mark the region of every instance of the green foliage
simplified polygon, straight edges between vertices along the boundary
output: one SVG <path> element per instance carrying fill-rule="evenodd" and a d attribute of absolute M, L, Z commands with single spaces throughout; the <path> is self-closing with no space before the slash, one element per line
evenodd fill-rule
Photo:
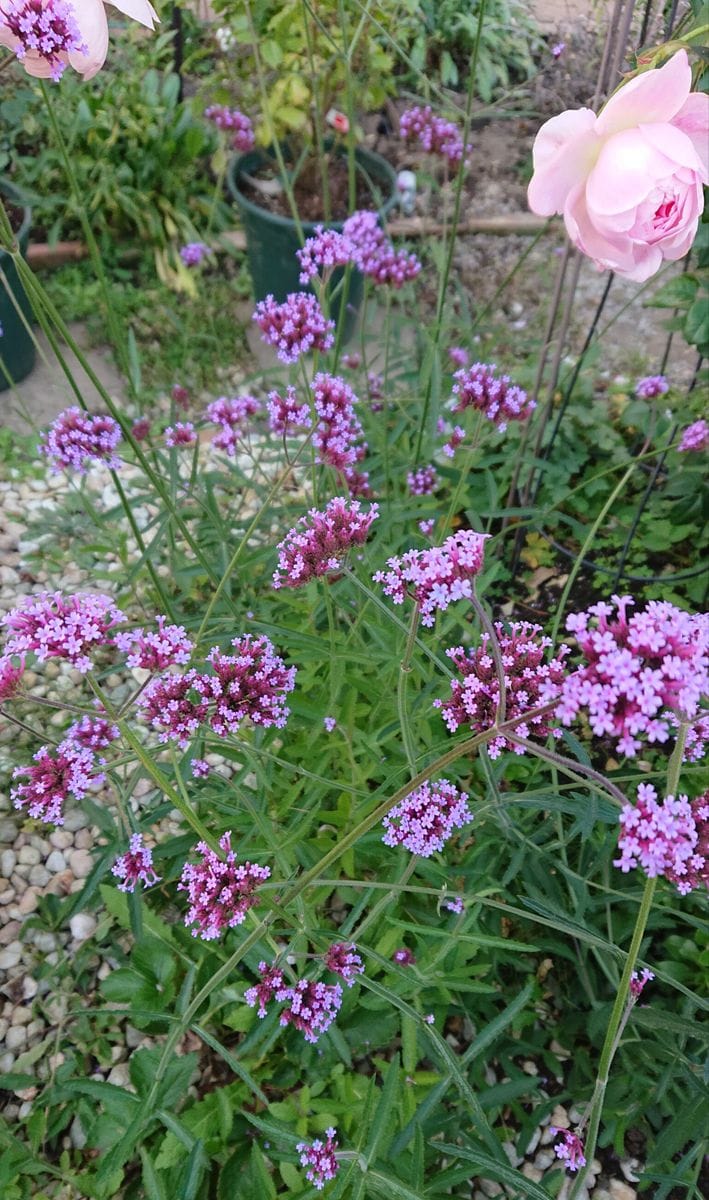
<path fill-rule="evenodd" d="M 443 87 L 458 89 L 466 86 L 470 60 L 476 41 L 480 15 L 480 0 L 465 3 L 460 0 L 404 0 L 405 16 L 396 22 L 397 37 L 416 71 L 429 78 L 437 77 Z M 486 0 L 476 73 L 476 89 L 483 101 L 489 102 L 514 85 L 530 77 L 535 69 L 534 55 L 541 45 L 541 37 L 527 6 L 519 0 Z M 412 76 L 410 84 L 420 91 L 419 79 Z"/>
<path fill-rule="evenodd" d="M 208 179 L 209 161 L 216 144 L 214 133 L 194 112 L 191 100 L 179 101 L 179 80 L 172 70 L 172 33 L 146 40 L 137 30 L 128 31 L 123 42 L 112 47 L 111 66 L 86 85 L 76 73 L 68 71 L 52 98 L 54 112 L 72 159 L 82 204 L 86 203 L 91 225 L 109 257 L 116 242 L 132 241 L 154 249 L 165 277 L 177 269 L 173 249 L 213 222 L 216 228 L 223 227 L 227 210 L 214 195 Z M 4 129 L 4 144 L 0 144 L 0 163 L 33 200 L 35 238 L 43 229 L 48 239 L 82 237 L 78 211 L 66 182 L 60 153 L 52 135 L 39 88 L 23 86 L 0 101 L 0 112 L 11 124 Z"/>

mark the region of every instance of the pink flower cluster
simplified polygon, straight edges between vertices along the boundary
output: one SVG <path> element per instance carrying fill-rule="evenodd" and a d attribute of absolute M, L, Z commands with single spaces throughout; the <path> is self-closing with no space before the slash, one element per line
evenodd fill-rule
<path fill-rule="evenodd" d="M 363 433 L 362 426 L 354 411 L 359 398 L 341 377 L 319 372 L 310 385 L 314 395 L 314 407 L 318 422 L 312 439 L 318 462 L 328 465 L 345 474 L 366 452 L 366 445 L 357 448 L 356 443 Z"/>
<path fill-rule="evenodd" d="M 197 670 L 192 669 L 182 674 L 165 673 L 151 680 L 137 701 L 137 705 L 148 724 L 159 732 L 159 741 L 163 743 L 173 739 L 183 750 L 206 719 L 209 708 L 208 704 L 197 695 L 195 684 L 200 677 Z"/>
<path fill-rule="evenodd" d="M 455 600 L 472 597 L 474 585 L 473 580 L 482 568 L 484 545 L 487 536 L 470 530 L 461 530 L 445 540 L 441 546 L 423 550 L 410 550 L 400 557 L 393 557 L 387 560 L 388 571 L 379 571 L 372 578 L 382 584 L 384 592 L 397 604 L 403 603 L 406 597 L 412 597 L 420 608 L 422 625 L 433 626 L 436 611 L 445 611 Z"/>
<path fill-rule="evenodd" d="M 563 644 L 557 649 L 556 656 L 546 661 L 546 651 L 552 647 L 551 639 L 544 637 L 540 626 L 526 622 L 512 622 L 507 631 L 500 622 L 495 625 L 504 673 L 506 719 L 514 719 L 558 697 L 565 677 L 564 659 L 569 652 L 569 647 Z M 477 648 L 453 647 L 445 652 L 462 678 L 451 680 L 451 697 L 446 701 L 434 700 L 434 707 L 438 707 L 450 732 L 455 732 L 460 725 L 468 725 L 476 732 L 487 730 L 494 724 L 499 698 L 499 683 L 494 659 L 489 647 L 488 635 L 484 633 Z M 553 730 L 552 714 L 538 714 L 515 727 L 521 737 L 537 736 L 544 738 Z M 490 758 L 496 759 L 505 748 L 521 755 L 524 750 L 499 734 L 486 743 Z"/>
<path fill-rule="evenodd" d="M 89 51 L 76 21 L 73 7 L 64 0 L 9 0 L 2 12 L 2 22 L 15 40 L 11 46 L 18 60 L 22 62 L 29 52 L 35 68 L 31 73 L 38 74 L 43 60 L 48 65 L 50 78 L 55 82 L 60 81 L 66 66 L 66 56 L 71 54 L 88 55 Z"/>
<path fill-rule="evenodd" d="M 334 323 L 325 318 L 315 297 L 305 292 L 289 293 L 285 302 L 278 304 L 271 294 L 258 303 L 253 318 L 261 330 L 262 340 L 276 348 L 278 357 L 286 364 L 295 363 L 300 356 L 312 350 L 326 351 L 334 344 Z"/>
<path fill-rule="evenodd" d="M 365 512 L 358 501 L 349 501 L 342 497 L 334 497 L 327 505 L 325 510 L 310 509 L 278 545 L 278 568 L 273 576 L 273 588 L 303 586 L 311 580 L 341 569 L 343 561 L 349 550 L 366 542 L 372 524 L 378 515 L 378 507 L 375 503 Z"/>
<path fill-rule="evenodd" d="M 315 235 L 307 239 L 302 247 L 296 253 L 301 269 L 299 280 L 302 285 L 307 285 L 323 270 L 323 275 L 328 274 L 337 267 L 342 267 L 353 261 L 354 248 L 349 238 L 334 229 L 325 229 L 321 224 L 315 228 Z"/>
<path fill-rule="evenodd" d="M 562 1135 L 562 1141 L 553 1146 L 556 1156 L 566 1164 L 567 1169 L 573 1172 L 586 1165 L 583 1142 L 579 1136 L 569 1130 L 557 1129 L 552 1127 L 552 1133 Z"/>
<path fill-rule="evenodd" d="M 206 941 L 218 939 L 226 929 L 240 925 L 256 902 L 256 887 L 270 878 L 270 869 L 248 862 L 237 866 L 235 853 L 231 848 L 231 833 L 227 832 L 220 839 L 219 844 L 226 857 L 222 858 L 203 841 L 195 846 L 203 861 L 198 864 L 185 864 L 177 890 L 187 891 L 190 907 L 185 917 L 185 925 L 194 925 L 192 935 Z"/>
<path fill-rule="evenodd" d="M 283 728 L 289 714 L 284 695 L 293 690 L 296 668 L 287 668 L 266 635 L 256 637 L 246 634 L 231 641 L 237 653 L 229 656 L 214 646 L 207 657 L 212 673 L 192 669 L 183 674 L 165 673 L 152 680 L 136 702 L 146 720 L 159 733 L 161 742 L 174 739 L 183 749 L 207 718 L 215 733 L 222 737 L 235 732 L 246 718 L 263 727 Z"/>
<path fill-rule="evenodd" d="M 255 139 L 251 119 L 237 109 L 230 109 L 227 105 L 214 105 L 207 106 L 204 113 L 205 118 L 212 121 L 220 131 L 233 133 L 232 148 L 241 153 L 245 153 L 252 149 L 255 143 Z"/>
<path fill-rule="evenodd" d="M 274 434 L 282 436 L 288 436 L 298 429 L 308 429 L 311 425 L 310 407 L 308 403 L 300 404 L 294 387 L 289 384 L 284 397 L 275 389 L 268 394 L 269 427 Z"/>
<path fill-rule="evenodd" d="M 356 980 L 357 975 L 365 972 L 361 957 L 356 952 L 356 948 L 353 944 L 341 943 L 333 943 L 329 947 L 324 960 L 327 968 L 342 978 L 348 987 L 352 987 Z"/>
<path fill-rule="evenodd" d="M 469 154 L 473 147 L 469 144 L 464 148 L 462 136 L 458 126 L 433 114 L 431 107 L 414 106 L 402 113 L 400 120 L 400 135 L 408 140 L 416 138 L 426 153 L 441 155 L 452 164 L 459 164 L 464 154 Z"/>
<path fill-rule="evenodd" d="M 418 787 L 392 808 L 383 821 L 385 832 L 382 839 L 385 844 L 392 847 L 402 845 L 412 853 L 424 857 L 430 857 L 434 852 L 441 851 L 455 828 L 461 828 L 474 819 L 468 807 L 468 795 L 447 780 L 442 779 L 434 783 L 427 782 Z"/>
<path fill-rule="evenodd" d="M 695 452 L 703 450 L 709 445 L 709 425 L 705 420 L 701 419 L 687 426 L 683 431 L 678 450 L 680 452 Z"/>
<path fill-rule="evenodd" d="M 646 984 L 655 978 L 654 973 L 645 968 L 639 973 L 633 970 L 629 985 L 630 994 L 634 1001 L 639 998 Z"/>
<path fill-rule="evenodd" d="M 67 732 L 65 741 L 70 742 L 80 747 L 87 748 L 95 753 L 106 748 L 121 735 L 117 725 L 113 724 L 104 716 L 96 716 L 84 715 L 78 721 L 71 725 Z"/>
<path fill-rule="evenodd" d="M 126 662 L 128 667 L 153 671 L 164 670 L 172 665 L 188 663 L 194 647 L 193 642 L 189 639 L 183 626 L 168 624 L 166 616 L 158 615 L 156 619 L 157 630 L 135 629 L 117 634 L 113 640 L 120 651 L 127 654 Z"/>
<path fill-rule="evenodd" d="M 266 635 L 255 636 L 247 634 L 232 640 L 236 653 L 231 655 L 224 654 L 215 646 L 206 657 L 214 673 L 210 675 L 201 674 L 195 682 L 195 690 L 214 708 L 210 718 L 211 728 L 221 737 L 237 732 L 242 722 L 247 719 L 258 726 L 284 728 L 290 711 L 285 702 L 285 696 L 295 688 L 296 667 L 288 668 Z"/>
<path fill-rule="evenodd" d="M 644 741 L 663 744 L 669 737 L 672 712 L 692 721 L 699 713 L 700 698 L 709 691 L 709 615 L 691 615 L 664 601 L 651 601 L 645 609 L 629 617 L 626 610 L 635 603 L 630 596 L 612 596 L 612 603 L 601 602 L 567 619 L 566 628 L 575 634 L 585 662 L 564 683 L 557 717 L 567 726 L 586 708 L 593 734 L 615 738 L 620 752 L 634 758 Z"/>
<path fill-rule="evenodd" d="M 130 838 L 128 851 L 116 859 L 112 869 L 112 874 L 121 881 L 118 885 L 118 890 L 125 892 L 134 892 L 136 884 L 140 881 L 146 889 L 160 881 L 153 867 L 152 850 L 144 846 L 142 833 L 133 833 Z"/>
<path fill-rule="evenodd" d="M 24 656 L 20 656 L 20 664 L 15 666 L 10 655 L 0 655 L 0 703 L 11 698 L 17 693 L 25 667 Z"/>
<path fill-rule="evenodd" d="M 407 484 L 410 494 L 415 496 L 422 495 L 428 495 L 434 493 L 438 484 L 438 478 L 436 470 L 432 465 L 425 465 L 407 474 Z"/>
<path fill-rule="evenodd" d="M 661 375 L 644 377 L 638 380 L 635 387 L 635 393 L 638 398 L 645 399 L 652 399 L 667 393 L 669 389 L 669 384 L 665 376 Z"/>
<path fill-rule="evenodd" d="M 28 782 L 15 784 L 10 793 L 15 809 L 27 811 L 29 816 L 49 824 L 63 825 L 63 804 L 69 796 L 81 801 L 91 787 L 102 782 L 103 776 L 94 772 L 94 756 L 90 749 L 81 746 L 66 738 L 54 751 L 43 745 L 33 757 L 33 764 L 14 768 L 13 780 L 25 775 Z"/>
<path fill-rule="evenodd" d="M 303 1034 L 307 1042 L 316 1043 L 320 1035 L 327 1030 L 341 1007 L 342 989 L 339 984 L 329 985 L 317 981 L 301 980 L 292 986 L 287 986 L 281 971 L 274 966 L 269 967 L 262 961 L 259 965 L 260 983 L 246 990 L 244 997 L 246 1003 L 251 1007 L 258 1005 L 258 1016 L 263 1019 L 267 1012 L 267 1006 L 274 997 L 277 1002 L 286 1004 L 278 1022 L 284 1027 L 291 1024 Z"/>
<path fill-rule="evenodd" d="M 613 863 L 625 873 L 639 866 L 650 879 L 662 875 L 675 885 L 682 896 L 702 885 L 709 887 L 709 792 L 690 803 L 685 794 L 678 797 L 667 796 L 662 803 L 658 803 L 656 789 L 650 784 L 641 784 L 638 788 L 636 805 L 625 804 L 620 815 L 621 832 L 617 843 L 622 856 Z"/>
<path fill-rule="evenodd" d="M 168 426 L 165 430 L 164 438 L 166 447 L 173 448 L 184 445 L 190 445 L 195 443 L 197 439 L 195 428 L 192 422 L 176 422 L 174 426 Z"/>
<path fill-rule="evenodd" d="M 377 213 L 369 211 L 358 211 L 345 221 L 343 231 L 352 247 L 353 261 L 360 271 L 378 284 L 390 284 L 396 288 L 402 287 L 404 283 L 415 278 L 421 270 L 421 264 L 414 254 L 401 250 L 396 250 L 391 242 L 379 225 Z"/>
<path fill-rule="evenodd" d="M 89 671 L 92 664 L 88 653 L 99 647 L 111 644 L 110 630 L 125 619 L 110 597 L 99 593 L 76 593 L 64 596 L 59 592 L 45 592 L 30 597 L 3 617 L 2 623 L 11 635 L 5 648 L 9 654 L 20 654 L 30 651 L 35 653 L 40 662 L 52 657 L 64 658 L 83 674 Z"/>
<path fill-rule="evenodd" d="M 316 1139 L 311 1143 L 299 1142 L 295 1148 L 299 1152 L 301 1165 L 307 1167 L 306 1178 L 316 1190 L 322 1190 L 325 1183 L 333 1180 L 337 1173 L 339 1166 L 335 1153 L 338 1145 L 336 1138 L 336 1130 L 332 1126 L 325 1131 L 327 1140 L 324 1144 L 320 1139 Z"/>
<path fill-rule="evenodd" d="M 232 398 L 220 397 L 208 405 L 205 414 L 207 420 L 220 426 L 220 431 L 211 442 L 214 448 L 222 450 L 230 457 L 235 456 L 238 438 L 247 431 L 250 419 L 259 412 L 261 406 L 257 399 L 249 395 L 243 395 Z"/>
<path fill-rule="evenodd" d="M 121 440 L 121 428 L 112 417 L 101 414 L 92 415 L 75 406 L 61 412 L 43 436 L 43 441 L 37 449 L 47 457 L 55 474 L 62 469 L 70 469 L 84 475 L 91 463 L 102 463 L 111 470 L 118 470 L 123 462 L 115 452 Z"/>
<path fill-rule="evenodd" d="M 454 376 L 455 382 L 452 390 L 455 398 L 452 411 L 460 413 L 471 407 L 482 412 L 487 419 L 494 423 L 500 432 L 506 431 L 508 421 L 525 421 L 537 407 L 535 401 L 529 398 L 524 390 L 512 384 L 508 375 L 495 376 L 496 365 L 477 363 L 456 372 Z"/>
<path fill-rule="evenodd" d="M 202 242 L 191 242 L 183 246 L 180 250 L 180 257 L 184 265 L 189 268 L 200 266 L 204 259 L 208 257 L 211 253 L 209 246 Z"/>

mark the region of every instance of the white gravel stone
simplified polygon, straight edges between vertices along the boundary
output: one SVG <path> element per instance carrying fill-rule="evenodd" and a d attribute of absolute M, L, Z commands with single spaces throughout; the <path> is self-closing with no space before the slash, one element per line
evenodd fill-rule
<path fill-rule="evenodd" d="M 11 1026 L 6 1035 L 5 1043 L 9 1051 L 16 1051 L 25 1046 L 27 1039 L 27 1031 L 25 1026 Z"/>
<path fill-rule="evenodd" d="M 107 1077 L 107 1082 L 117 1086 L 124 1087 L 130 1083 L 130 1077 L 128 1063 L 122 1062 L 117 1064 L 112 1068 Z"/>
<path fill-rule="evenodd" d="M 25 1000 L 30 1000 L 38 993 L 38 983 L 32 976 L 24 976 L 22 983 L 22 995 Z"/>
<path fill-rule="evenodd" d="M 46 886 L 50 879 L 50 874 L 46 867 L 41 863 L 31 867 L 28 878 L 31 885 L 42 887 Z"/>
<path fill-rule="evenodd" d="M 48 857 L 45 864 L 47 871 L 53 874 L 64 870 L 66 865 L 64 856 L 59 849 L 54 849 Z"/>
<path fill-rule="evenodd" d="M 78 849 L 71 852 L 69 856 L 69 865 L 74 875 L 78 879 L 82 879 L 87 877 L 90 873 L 93 865 L 92 856 L 86 849 Z"/>
<path fill-rule="evenodd" d="M 552 1151 L 542 1150 L 536 1156 L 534 1162 L 536 1167 L 542 1170 L 549 1168 L 556 1161 L 556 1156 Z"/>
<path fill-rule="evenodd" d="M 8 1051 L 1 1055 L 0 1056 L 0 1073 L 3 1074 L 11 1072 L 15 1061 L 15 1053 Z M 7 1118 L 8 1112 L 7 1108 L 4 1114 Z"/>
<path fill-rule="evenodd" d="M 40 863 L 41 855 L 39 849 L 32 845 L 24 845 L 19 849 L 18 860 L 21 865 L 36 865 Z"/>
<path fill-rule="evenodd" d="M 5 849 L 0 854 L 0 873 L 5 878 L 9 878 L 14 870 L 17 861 L 15 853 L 12 849 Z"/>
<path fill-rule="evenodd" d="M 78 941 L 84 941 L 90 938 L 96 930 L 97 922 L 93 915 L 86 913 L 78 913 L 70 919 L 70 929 L 72 937 Z"/>
<path fill-rule="evenodd" d="M 51 845 L 57 849 L 64 850 L 72 846 L 74 841 L 72 833 L 64 829 L 58 829 L 51 834 L 49 840 Z"/>
<path fill-rule="evenodd" d="M 636 1196 L 636 1189 L 632 1188 L 629 1184 L 622 1180 L 615 1179 L 610 1181 L 609 1188 L 612 1200 L 635 1200 Z"/>
<path fill-rule="evenodd" d="M 20 941 L 15 941 L 0 951 L 0 970 L 8 970 L 15 966 L 20 962 L 22 954 L 22 947 Z"/>

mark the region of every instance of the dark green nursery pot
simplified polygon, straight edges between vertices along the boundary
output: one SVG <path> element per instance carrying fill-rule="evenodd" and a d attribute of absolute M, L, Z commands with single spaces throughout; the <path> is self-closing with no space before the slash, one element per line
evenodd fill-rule
<path fill-rule="evenodd" d="M 31 306 L 18 276 L 15 264 L 10 254 L 0 248 L 0 325 L 2 332 L 0 339 L 0 392 L 26 377 L 34 367 L 36 354 L 33 340 L 22 318 L 30 325 L 33 319 Z M 16 235 L 22 254 L 26 257 L 31 223 L 31 210 L 21 204 L 13 187 L 0 179 L 0 193 L 18 207 L 25 208 L 22 223 Z"/>
<path fill-rule="evenodd" d="M 294 220 L 270 212 L 256 204 L 243 190 L 243 174 L 254 175 L 270 156 L 263 150 L 253 150 L 232 160 L 227 173 L 228 187 L 239 210 L 246 237 L 248 262 L 256 301 L 262 300 L 271 293 L 279 303 L 290 293 L 304 290 L 299 281 L 300 267 L 295 253 L 302 245 Z M 358 169 L 364 173 L 374 189 L 373 201 L 380 216 L 385 216 L 396 203 L 396 175 L 390 164 L 380 156 L 363 148 L 356 148 L 355 158 Z M 344 323 L 343 340 L 347 340 L 353 332 L 363 292 L 363 277 L 354 269 L 351 273 Z M 301 226 L 304 240 L 313 235 L 318 224 L 341 232 L 344 222 L 303 222 Z M 342 276 L 342 269 L 334 272 L 330 287 L 334 289 Z M 333 304 L 337 311 L 338 299 Z"/>

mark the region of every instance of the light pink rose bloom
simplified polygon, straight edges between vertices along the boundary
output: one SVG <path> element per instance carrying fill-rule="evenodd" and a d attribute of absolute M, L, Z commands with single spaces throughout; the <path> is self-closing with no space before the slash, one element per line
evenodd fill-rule
<path fill-rule="evenodd" d="M 607 268 L 640 283 L 654 274 L 665 260 L 679 260 L 691 247 L 703 209 L 702 184 L 709 182 L 709 95 L 691 92 L 691 71 L 685 49 L 680 50 L 660 69 L 650 70 L 629 81 L 607 103 L 598 116 L 588 108 L 569 110 L 543 124 L 533 147 L 534 173 L 527 192 L 530 209 L 540 216 L 562 214 L 572 243 L 602 270 Z"/>
<path fill-rule="evenodd" d="M 108 47 L 108 24 L 103 0 L 2 0 L 0 11 L 0 43 L 14 52 L 30 76 L 58 80 L 68 63 L 88 81 L 103 67 Z M 152 30 L 159 19 L 149 0 L 110 0 L 115 8 Z"/>

